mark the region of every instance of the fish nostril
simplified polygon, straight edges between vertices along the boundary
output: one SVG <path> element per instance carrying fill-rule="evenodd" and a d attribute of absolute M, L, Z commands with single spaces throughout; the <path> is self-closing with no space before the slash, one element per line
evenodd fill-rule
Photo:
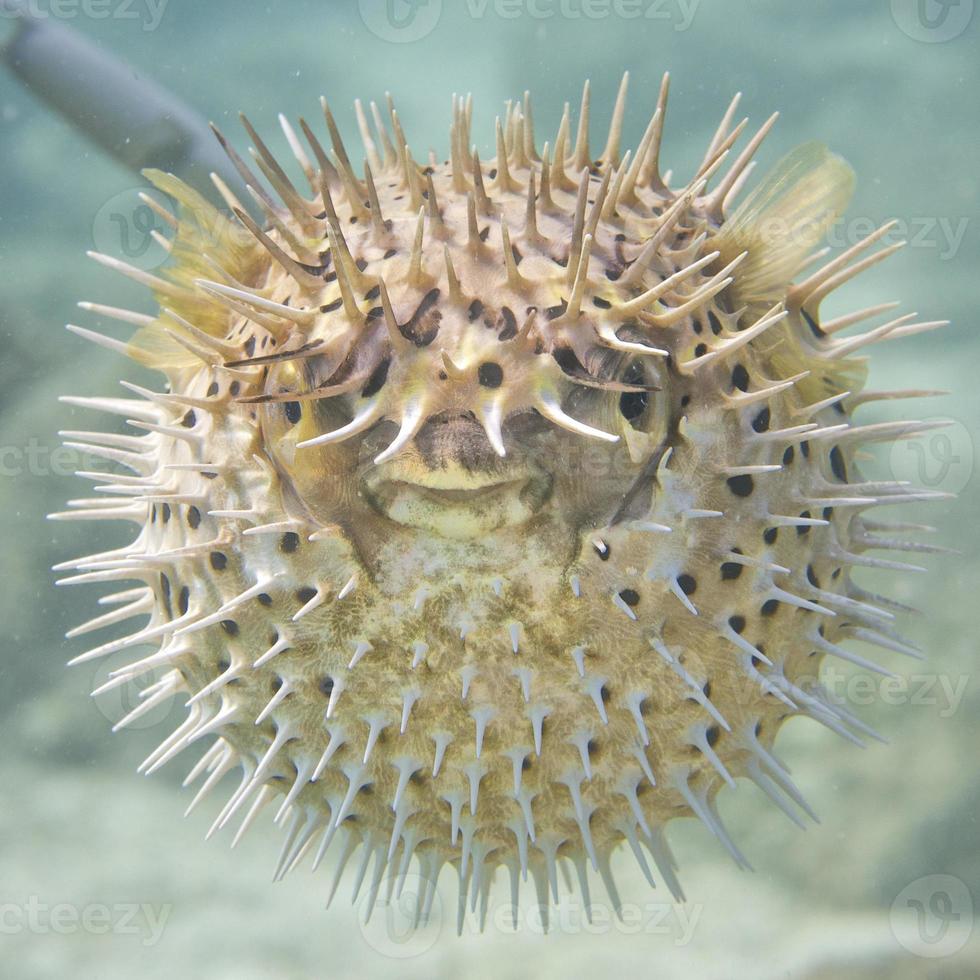
<path fill-rule="evenodd" d="M 473 412 L 468 410 L 463 410 L 456 412 L 444 412 L 434 416 L 430 417 L 426 424 L 436 425 L 455 424 L 468 424 L 479 425 Z"/>
<path fill-rule="evenodd" d="M 430 418 L 420 429 L 415 438 L 415 446 L 425 465 L 431 469 L 438 469 L 455 464 L 471 471 L 497 471 L 500 465 L 500 458 L 491 445 L 485 430 L 472 411 L 462 410 L 453 412 L 444 412 Z"/>

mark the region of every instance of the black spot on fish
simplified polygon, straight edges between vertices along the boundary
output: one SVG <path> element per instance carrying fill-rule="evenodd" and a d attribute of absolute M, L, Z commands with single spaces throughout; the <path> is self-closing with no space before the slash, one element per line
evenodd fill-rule
<path fill-rule="evenodd" d="M 503 322 L 503 327 L 499 330 L 498 337 L 500 341 L 510 340 L 518 334 L 516 315 L 509 307 L 503 307 L 500 312 L 500 318 Z"/>
<path fill-rule="evenodd" d="M 832 471 L 835 477 L 846 484 L 848 478 L 843 456 L 840 447 L 836 446 L 831 449 L 829 456 Z"/>
<path fill-rule="evenodd" d="M 545 309 L 544 314 L 549 321 L 556 319 L 564 314 L 567 310 L 567 301 L 563 299 L 560 304 Z"/>
<path fill-rule="evenodd" d="M 386 382 L 391 362 L 389 358 L 384 358 L 373 371 L 367 383 L 362 391 L 362 397 L 367 398 L 371 397 L 379 392 Z"/>
<path fill-rule="evenodd" d="M 437 287 L 427 293 L 412 316 L 406 323 L 399 326 L 400 331 L 404 337 L 419 347 L 426 347 L 433 342 L 438 333 L 442 314 L 436 306 L 440 296 L 440 291 Z"/>
<path fill-rule="evenodd" d="M 504 375 L 503 370 L 499 364 L 495 362 L 486 362 L 481 364 L 478 370 L 478 378 L 479 382 L 483 387 L 490 388 L 498 388 L 502 384 Z"/>
<path fill-rule="evenodd" d="M 811 315 L 805 310 L 801 310 L 801 315 L 815 337 L 822 339 L 827 336 L 826 332 L 822 329 Z"/>
<path fill-rule="evenodd" d="M 754 489 L 754 482 L 751 475 L 745 474 L 728 478 L 727 483 L 730 490 L 735 496 L 742 497 L 747 497 L 751 495 Z"/>

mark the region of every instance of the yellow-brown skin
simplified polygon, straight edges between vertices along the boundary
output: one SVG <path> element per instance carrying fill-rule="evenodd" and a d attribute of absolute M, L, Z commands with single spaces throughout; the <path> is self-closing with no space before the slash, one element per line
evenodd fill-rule
<path fill-rule="evenodd" d="M 317 144 L 309 199 L 285 186 L 260 144 L 259 163 L 283 196 L 261 242 L 163 174 L 154 179 L 182 203 L 167 284 L 151 281 L 166 311 L 132 340 L 130 354 L 167 372 L 170 393 L 142 405 L 155 424 L 132 467 L 144 480 L 125 503 L 141 531 L 115 578 L 140 578 L 152 593 L 158 655 L 119 673 L 124 680 L 158 668 L 161 692 L 194 696 L 186 725 L 146 762 L 151 769 L 200 739 L 217 739 L 200 771 L 243 770 L 243 783 L 218 822 L 285 793 L 293 832 L 281 869 L 337 831 L 404 871 L 413 856 L 429 879 L 448 861 L 483 897 L 498 864 L 553 882 L 556 857 L 608 873 L 608 855 L 625 840 L 647 846 L 671 888 L 679 892 L 661 830 L 672 818 L 697 813 L 741 861 L 715 815 L 713 799 L 726 780 L 748 775 L 787 806 L 798 794 L 768 752 L 783 719 L 801 712 L 848 733 L 854 718 L 821 700 L 817 674 L 823 656 L 856 629 L 873 630 L 888 645 L 890 612 L 852 584 L 849 569 L 864 549 L 862 512 L 899 487 L 858 485 L 847 427 L 862 370 L 817 329 L 820 280 L 763 297 L 739 290 L 739 270 L 765 258 L 722 230 L 734 178 L 671 193 L 658 175 L 656 116 L 635 165 L 620 161 L 616 126 L 601 160 L 569 145 L 567 119 L 544 165 L 521 109 L 512 110 L 497 144 L 508 164 L 471 158 L 468 105 L 455 105 L 452 160 L 421 169 L 403 147 L 370 154 L 370 180 L 355 176 L 340 145 L 332 165 Z M 301 447 L 343 427 L 373 403 L 371 423 L 346 438 Z M 660 296 L 623 308 L 671 275 L 693 268 Z M 412 411 L 401 450 L 376 463 Z M 570 432 L 552 404 L 599 433 Z M 629 272 L 658 230 L 659 247 Z M 727 147 L 723 130 L 703 169 Z"/>

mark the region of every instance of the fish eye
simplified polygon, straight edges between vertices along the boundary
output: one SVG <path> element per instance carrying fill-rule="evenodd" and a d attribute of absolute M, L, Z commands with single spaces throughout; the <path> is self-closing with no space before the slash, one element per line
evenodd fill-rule
<path fill-rule="evenodd" d="M 623 392 L 619 400 L 619 410 L 622 416 L 635 428 L 640 429 L 650 406 L 650 391 L 628 391 Z M 649 383 L 646 376 L 642 363 L 638 361 L 631 361 L 622 375 L 623 384 L 638 385 Z"/>

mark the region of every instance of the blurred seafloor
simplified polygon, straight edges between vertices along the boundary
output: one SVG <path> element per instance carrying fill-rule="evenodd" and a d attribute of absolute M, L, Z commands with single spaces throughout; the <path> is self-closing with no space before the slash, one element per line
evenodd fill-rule
<path fill-rule="evenodd" d="M 94 595 L 53 588 L 50 565 L 115 540 L 105 528 L 48 524 L 43 515 L 84 491 L 52 453 L 58 428 L 84 427 L 85 416 L 56 403 L 57 394 L 119 394 L 118 377 L 141 380 L 138 369 L 65 333 L 80 298 L 145 308 L 146 296 L 83 258 L 105 236 L 104 207 L 141 181 L 93 149 L 4 72 L 0 72 L 0 394 L 0 571 L 2 776 L 0 909 L 141 902 L 172 907 L 161 938 L 149 949 L 141 935 L 24 926 L 17 912 L 0 916 L 0 974 L 11 976 L 275 978 L 312 977 L 586 977 L 601 972 L 667 978 L 831 980 L 980 977 L 978 936 L 949 957 L 918 957 L 907 917 L 892 911 L 930 875 L 954 875 L 980 902 L 980 788 L 976 612 L 980 581 L 980 512 L 972 454 L 978 422 L 976 287 L 980 265 L 980 56 L 980 14 L 957 36 L 941 42 L 910 20 L 915 3 L 813 4 L 708 0 L 643 5 L 668 19 L 626 21 L 610 2 L 605 18 L 574 17 L 576 0 L 552 19 L 504 18 L 493 4 L 445 3 L 438 24 L 424 39 L 394 44 L 368 31 L 355 3 L 277 2 L 257 6 L 165 0 L 153 31 L 146 3 L 124 8 L 146 16 L 95 18 L 81 1 L 69 23 L 179 94 L 247 144 L 233 114 L 243 108 L 277 148 L 275 112 L 316 117 L 318 95 L 328 94 L 346 134 L 354 136 L 352 100 L 394 93 L 413 146 L 445 148 L 451 92 L 474 92 L 480 151 L 491 155 L 491 122 L 505 100 L 533 90 L 539 131 L 553 132 L 564 100 L 577 102 L 584 77 L 594 80 L 596 131 L 606 123 L 622 69 L 633 72 L 626 144 L 635 146 L 655 99 L 660 73 L 668 68 L 674 77 L 665 155 L 677 174 L 690 172 L 735 89 L 755 122 L 779 108 L 784 116 L 760 156 L 763 167 L 803 140 L 820 138 L 852 162 L 860 179 L 850 218 L 878 223 L 894 215 L 909 225 L 913 245 L 834 298 L 840 312 L 893 298 L 925 317 L 952 319 L 948 330 L 876 349 L 871 387 L 948 388 L 954 393 L 913 410 L 956 420 L 948 443 L 931 445 L 922 472 L 930 488 L 960 491 L 958 500 L 908 514 L 940 525 L 935 540 L 961 553 L 932 561 L 930 576 L 868 576 L 928 614 L 907 622 L 909 637 L 928 653 L 924 663 L 885 660 L 911 681 L 910 694 L 883 697 L 855 684 L 863 716 L 892 742 L 860 751 L 815 724 L 791 722 L 780 736 L 780 749 L 823 822 L 801 834 L 749 785 L 723 795 L 722 809 L 757 873 L 740 873 L 703 829 L 687 821 L 670 829 L 689 899 L 686 914 L 666 908 L 667 934 L 647 935 L 626 927 L 564 925 L 548 938 L 489 926 L 486 935 L 454 939 L 455 888 L 444 884 L 442 932 L 393 949 L 413 956 L 395 960 L 379 950 L 378 931 L 361 932 L 343 894 L 328 914 L 321 909 L 329 878 L 300 872 L 275 887 L 269 882 L 280 835 L 264 824 L 231 853 L 222 837 L 203 843 L 214 805 L 183 821 L 178 767 L 146 780 L 132 770 L 179 717 L 179 709 L 137 732 L 109 737 L 120 711 L 87 698 L 106 668 L 62 666 L 83 648 L 62 638 L 92 607 Z M 961 897 L 928 926 L 957 940 L 974 921 Z M 640 902 L 666 902 L 663 891 L 650 895 L 624 858 L 624 894 Z M 898 475 L 916 475 L 919 458 L 902 445 L 889 458 Z M 694 916 L 691 936 L 681 936 L 682 915 Z M 945 947 L 922 940 L 917 948 L 940 953 Z"/>

